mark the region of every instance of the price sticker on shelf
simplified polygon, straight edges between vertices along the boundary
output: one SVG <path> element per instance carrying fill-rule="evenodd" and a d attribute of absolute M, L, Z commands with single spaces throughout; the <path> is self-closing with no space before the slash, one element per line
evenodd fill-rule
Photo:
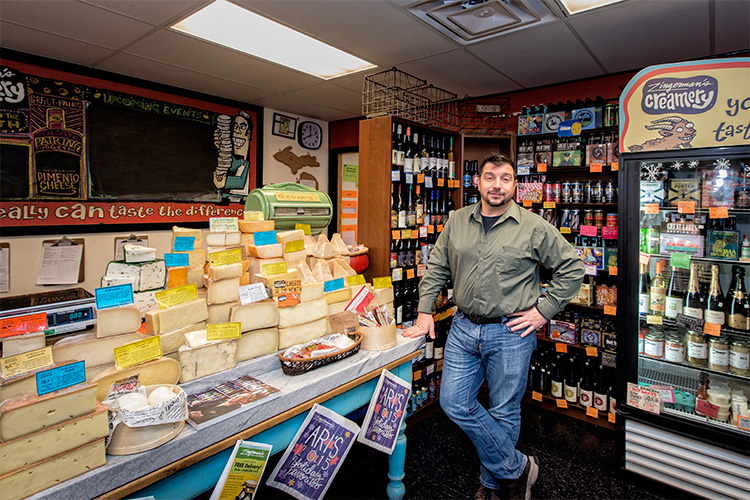
<path fill-rule="evenodd" d="M 541 402 L 543 401 L 543 398 L 542 394 L 536 391 L 532 391 L 532 399 L 536 401 Z"/>
<path fill-rule="evenodd" d="M 417 177 L 417 183 L 422 184 L 425 182 L 425 175 L 423 174 L 418 174 Z"/>
<path fill-rule="evenodd" d="M 412 239 L 416 239 L 419 238 L 419 230 L 415 229 L 416 230 L 411 230 L 411 237 Z"/>
<path fill-rule="evenodd" d="M 546 209 L 552 209 L 556 208 L 556 202 L 552 201 L 545 201 L 543 204 L 543 208 Z"/>
<path fill-rule="evenodd" d="M 616 306 L 609 305 L 605 305 L 604 308 L 604 314 L 607 315 L 616 316 Z"/>
<path fill-rule="evenodd" d="M 598 349 L 595 347 L 586 347 L 586 355 L 590 357 L 598 357 Z"/>
<path fill-rule="evenodd" d="M 436 228 L 438 233 L 441 233 L 443 229 L 443 225 L 442 224 L 438 224 Z"/>
<path fill-rule="evenodd" d="M 587 225 L 581 225 L 579 230 L 581 235 L 584 236 L 591 236 L 596 237 L 598 233 L 597 232 L 597 226 Z"/>
<path fill-rule="evenodd" d="M 563 234 L 570 234 L 571 232 L 571 228 L 569 227 L 560 227 L 560 233 Z"/>
<path fill-rule="evenodd" d="M 418 230 L 418 234 L 419 238 L 426 238 L 428 233 L 428 227 L 426 226 L 420 226 Z"/>
<path fill-rule="evenodd" d="M 568 348 L 567 344 L 561 343 L 560 344 L 559 342 L 555 344 L 556 352 L 562 353 L 566 353 L 568 352 Z"/>
<path fill-rule="evenodd" d="M 538 173 L 542 173 L 547 172 L 547 164 L 545 163 L 538 163 L 537 162 L 536 167 Z"/>
<path fill-rule="evenodd" d="M 610 276 L 617 276 L 618 274 L 618 267 L 616 266 L 609 266 L 608 271 Z"/>
<path fill-rule="evenodd" d="M 441 178 L 439 178 L 438 177 L 437 182 L 438 187 L 444 187 L 445 183 L 445 179 Z"/>
<path fill-rule="evenodd" d="M 728 207 L 709 207 L 709 218 L 713 219 L 724 218 L 728 218 Z"/>
<path fill-rule="evenodd" d="M 376 277 L 378 278 L 373 278 L 373 289 L 389 288 L 392 286 L 392 282 L 391 277 Z"/>
<path fill-rule="evenodd" d="M 737 415 L 737 424 L 738 428 L 739 428 L 746 431 L 750 431 L 750 417 L 740 416 L 742 415 Z"/>
<path fill-rule="evenodd" d="M 675 267 L 686 269 L 690 269 L 690 254 L 675 253 L 671 253 L 670 256 L 670 266 Z"/>
<path fill-rule="evenodd" d="M 391 239 L 395 240 L 399 240 L 401 237 L 401 232 L 398 230 L 392 230 L 392 232 Z"/>
<path fill-rule="evenodd" d="M 613 161 L 611 164 L 611 171 L 618 171 L 619 169 L 619 165 L 618 161 Z"/>
<path fill-rule="evenodd" d="M 435 226 L 431 224 L 427 226 L 427 233 L 430 234 L 434 234 L 435 232 Z"/>
<path fill-rule="evenodd" d="M 556 404 L 557 408 L 563 409 L 567 409 L 568 407 L 567 401 L 564 399 L 560 398 L 556 398 Z"/>
<path fill-rule="evenodd" d="M 427 188 L 429 189 L 433 188 L 433 180 L 432 176 L 428 176 L 424 178 L 424 182 L 425 188 Z"/>
<path fill-rule="evenodd" d="M 401 231 L 401 238 L 404 239 L 410 239 L 412 234 L 410 229 L 404 229 L 402 230 Z"/>
<path fill-rule="evenodd" d="M 522 203 L 523 205 L 523 207 L 531 207 L 532 205 L 532 200 L 530 199 L 524 199 Z"/>
<path fill-rule="evenodd" d="M 691 201 L 678 201 L 678 213 L 683 214 L 695 214 L 695 202 Z"/>
<path fill-rule="evenodd" d="M 407 279 L 414 279 L 415 277 L 415 269 L 413 268 L 408 268 L 406 274 Z"/>
<path fill-rule="evenodd" d="M 659 204 L 657 203 L 646 203 L 644 207 L 645 209 L 645 213 L 648 214 L 658 214 L 659 212 Z"/>
<path fill-rule="evenodd" d="M 663 325 L 663 320 L 662 316 L 656 315 L 647 315 L 646 320 L 647 324 L 656 325 Z"/>
<path fill-rule="evenodd" d="M 650 255 L 642 252 L 640 252 L 639 255 L 639 263 L 645 265 L 649 265 L 650 259 Z"/>
<path fill-rule="evenodd" d="M 608 421 L 613 424 L 616 423 L 616 414 L 614 413 L 608 413 Z"/>
<path fill-rule="evenodd" d="M 599 415 L 599 410 L 596 408 L 589 406 L 586 410 L 586 415 L 593 418 L 598 419 Z"/>
<path fill-rule="evenodd" d="M 602 228 L 602 238 L 606 240 L 608 239 L 612 240 L 613 238 L 614 240 L 618 239 L 618 227 L 616 226 L 605 226 L 603 227 Z"/>
<path fill-rule="evenodd" d="M 590 166 L 590 172 L 595 173 L 601 173 L 603 164 L 601 163 L 591 163 Z"/>
<path fill-rule="evenodd" d="M 703 330 L 705 334 L 715 336 L 720 336 L 721 334 L 721 325 L 715 323 L 711 323 L 707 322 L 704 325 L 704 330 Z"/>
<path fill-rule="evenodd" d="M 361 274 L 357 274 L 355 275 L 346 277 L 346 281 L 348 286 L 354 286 L 363 284 L 367 284 L 366 283 L 365 277 Z"/>
<path fill-rule="evenodd" d="M 403 272 L 402 268 L 393 268 L 391 272 L 391 281 L 395 282 L 396 281 L 401 281 L 403 278 Z"/>

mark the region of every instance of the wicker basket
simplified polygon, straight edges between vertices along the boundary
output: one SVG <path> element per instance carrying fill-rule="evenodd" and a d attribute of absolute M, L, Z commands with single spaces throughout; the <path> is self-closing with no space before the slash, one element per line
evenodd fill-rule
<path fill-rule="evenodd" d="M 340 360 L 346 358 L 359 352 L 361 344 L 362 336 L 357 333 L 351 333 L 347 335 L 356 343 L 352 346 L 345 350 L 330 354 L 306 359 L 289 358 L 285 357 L 280 353 L 279 357 L 282 367 L 283 372 L 288 376 L 299 375 Z"/>

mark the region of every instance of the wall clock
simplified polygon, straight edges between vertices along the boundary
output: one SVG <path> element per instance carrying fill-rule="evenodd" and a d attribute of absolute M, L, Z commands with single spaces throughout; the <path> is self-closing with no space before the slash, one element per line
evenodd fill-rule
<path fill-rule="evenodd" d="M 317 123 L 310 121 L 305 121 L 299 124 L 298 130 L 297 139 L 300 146 L 307 149 L 317 149 L 321 147 L 323 134 L 322 127 Z"/>

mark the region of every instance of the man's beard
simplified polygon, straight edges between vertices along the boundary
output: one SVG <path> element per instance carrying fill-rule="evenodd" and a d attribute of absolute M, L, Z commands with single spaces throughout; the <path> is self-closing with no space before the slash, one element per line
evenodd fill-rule
<path fill-rule="evenodd" d="M 485 196 L 486 195 L 482 194 L 480 195 L 484 203 L 485 203 L 489 206 L 494 207 L 499 207 L 503 205 L 508 202 L 508 197 L 504 195 L 500 195 L 500 201 L 491 201 L 489 195 Z"/>

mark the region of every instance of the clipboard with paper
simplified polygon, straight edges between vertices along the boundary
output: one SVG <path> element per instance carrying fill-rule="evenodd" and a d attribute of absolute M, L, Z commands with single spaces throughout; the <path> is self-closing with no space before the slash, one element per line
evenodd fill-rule
<path fill-rule="evenodd" d="M 36 285 L 65 285 L 74 284 L 84 281 L 85 277 L 84 270 L 84 238 L 71 239 L 65 236 L 55 240 L 43 240 Z"/>

